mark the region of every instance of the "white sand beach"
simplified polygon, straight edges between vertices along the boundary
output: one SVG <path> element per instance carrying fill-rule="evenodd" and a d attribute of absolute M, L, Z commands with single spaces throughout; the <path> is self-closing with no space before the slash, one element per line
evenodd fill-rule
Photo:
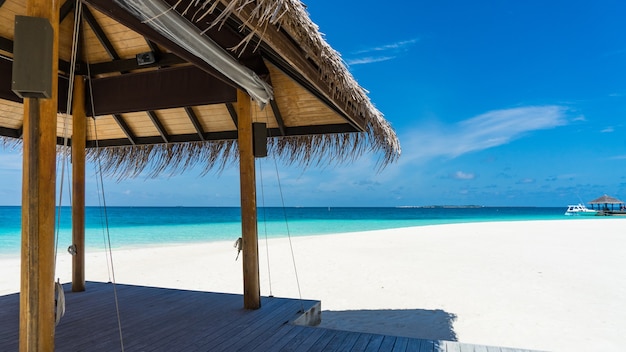
<path fill-rule="evenodd" d="M 622 351 L 626 342 L 626 218 L 581 219 L 441 225 L 345 234 L 291 238 L 303 298 L 322 300 L 322 326 L 349 330 L 375 332 L 434 339 L 446 339 L 469 343 L 557 351 Z M 215 243 L 117 250 L 113 254 L 116 282 L 123 283 L 208 291 L 242 293 L 241 259 L 235 262 L 236 252 L 231 241 Z M 269 248 L 273 296 L 299 297 L 288 238 L 260 241 L 262 295 L 269 295 L 267 253 Z M 0 295 L 19 291 L 19 258 L 1 258 L 0 263 Z M 87 254 L 87 281 L 109 281 L 105 252 L 92 252 Z M 64 250 L 59 253 L 57 275 L 63 283 L 71 280 L 71 257 Z"/>

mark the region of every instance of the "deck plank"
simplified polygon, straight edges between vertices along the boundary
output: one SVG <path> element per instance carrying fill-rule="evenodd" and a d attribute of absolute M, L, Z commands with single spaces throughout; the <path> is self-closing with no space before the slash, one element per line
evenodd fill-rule
<path fill-rule="evenodd" d="M 293 352 L 338 351 L 378 351 L 471 352 L 476 351 L 499 352 L 523 352 L 517 349 L 475 345 L 446 341 L 436 341 L 295 325 L 291 324 L 301 313 L 303 307 L 307 310 L 320 303 L 316 301 L 268 297 L 263 297 L 261 310 L 244 310 L 242 295 L 138 286 L 122 284 L 87 282 L 85 292 L 76 293 L 70 292 L 69 284 L 65 284 L 66 298 L 66 314 L 56 328 L 55 351 L 121 351 L 114 290 L 117 292 L 122 328 L 124 348 L 130 351 L 170 352 L 175 351 L 251 351 L 255 350 Z M 19 339 L 19 294 L 0 295 L 0 351 L 14 351 L 18 349 Z"/>
<path fill-rule="evenodd" d="M 324 332 L 324 329 L 316 329 L 304 328 L 303 333 L 299 334 L 280 350 L 282 352 L 295 352 L 299 350 L 308 350 L 321 337 Z"/>

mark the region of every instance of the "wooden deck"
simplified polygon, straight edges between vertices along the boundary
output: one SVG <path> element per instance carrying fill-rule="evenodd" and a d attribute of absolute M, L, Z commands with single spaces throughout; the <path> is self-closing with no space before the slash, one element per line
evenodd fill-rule
<path fill-rule="evenodd" d="M 129 351 L 374 351 L 459 352 L 519 352 L 524 350 L 438 341 L 333 330 L 293 324 L 294 320 L 301 316 L 303 310 L 319 309 L 319 301 L 263 297 L 261 309 L 253 311 L 242 310 L 243 300 L 241 295 L 168 289 L 117 284 L 124 350 Z M 120 337 L 112 284 L 88 282 L 86 292 L 72 293 L 66 284 L 66 313 L 56 330 L 56 351 L 121 351 Z M 19 312 L 19 294 L 0 296 L 0 351 L 18 351 Z"/>

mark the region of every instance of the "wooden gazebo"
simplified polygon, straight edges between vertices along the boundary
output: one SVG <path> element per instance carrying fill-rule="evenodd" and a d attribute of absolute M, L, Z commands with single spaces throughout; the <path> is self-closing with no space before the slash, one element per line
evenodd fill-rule
<path fill-rule="evenodd" d="M 73 291 L 84 290 L 84 201 L 85 159 L 100 158 L 105 170 L 120 176 L 134 176 L 142 172 L 180 171 L 201 163 L 207 170 L 237 161 L 240 165 L 245 308 L 260 308 L 256 230 L 256 204 L 254 158 L 269 152 L 289 162 L 311 163 L 327 160 L 340 161 L 353 158 L 368 150 L 378 154 L 381 167 L 396 160 L 401 151 L 394 131 L 347 70 L 338 54 L 324 41 L 299 0 L 151 0 L 0 0 L 0 138 L 4 144 L 23 147 L 22 260 L 20 303 L 20 347 L 21 351 L 53 350 L 54 340 L 54 257 L 55 162 L 57 154 L 71 147 L 73 184 L 73 241 L 78 253 L 73 258 Z"/>

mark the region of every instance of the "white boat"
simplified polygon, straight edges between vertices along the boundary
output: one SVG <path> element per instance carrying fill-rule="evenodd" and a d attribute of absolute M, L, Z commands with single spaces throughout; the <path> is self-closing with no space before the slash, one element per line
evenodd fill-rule
<path fill-rule="evenodd" d="M 598 211 L 597 210 L 589 209 L 584 205 L 579 203 L 580 204 L 574 205 L 568 205 L 568 208 L 564 215 L 572 216 L 570 215 L 589 216 L 593 216 L 597 215 Z"/>

